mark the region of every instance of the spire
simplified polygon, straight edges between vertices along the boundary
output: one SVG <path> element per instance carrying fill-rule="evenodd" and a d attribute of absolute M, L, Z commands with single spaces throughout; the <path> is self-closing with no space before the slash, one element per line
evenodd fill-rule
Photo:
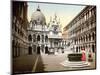
<path fill-rule="evenodd" d="M 37 10 L 37 11 L 41 11 L 40 8 L 39 4 Z"/>
<path fill-rule="evenodd" d="M 55 21 L 57 18 L 57 16 L 55 12 Z"/>

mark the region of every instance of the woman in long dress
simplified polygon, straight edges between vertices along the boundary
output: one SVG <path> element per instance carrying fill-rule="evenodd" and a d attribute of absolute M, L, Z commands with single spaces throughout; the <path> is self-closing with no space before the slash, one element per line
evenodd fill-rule
<path fill-rule="evenodd" d="M 86 55 L 85 50 L 82 50 L 82 56 L 81 60 L 84 61 L 86 61 Z"/>

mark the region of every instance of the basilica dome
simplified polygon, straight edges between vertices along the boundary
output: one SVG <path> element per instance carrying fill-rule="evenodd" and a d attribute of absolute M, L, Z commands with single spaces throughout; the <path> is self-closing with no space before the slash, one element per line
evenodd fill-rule
<path fill-rule="evenodd" d="M 31 21 L 36 23 L 39 22 L 41 22 L 39 23 L 43 25 L 46 24 L 45 16 L 44 16 L 39 7 L 39 5 L 37 9 L 35 12 L 34 11 L 31 17 Z"/>

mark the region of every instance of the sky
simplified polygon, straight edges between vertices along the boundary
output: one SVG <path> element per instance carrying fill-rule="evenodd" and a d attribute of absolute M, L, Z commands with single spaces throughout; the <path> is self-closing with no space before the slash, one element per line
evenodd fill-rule
<path fill-rule="evenodd" d="M 38 4 L 40 8 L 42 13 L 43 13 L 46 19 L 46 23 L 48 24 L 50 20 L 50 16 L 51 17 L 53 18 L 55 14 L 57 15 L 58 19 L 60 18 L 61 27 L 62 31 L 63 29 L 76 15 L 83 9 L 84 9 L 85 6 L 81 5 L 76 5 L 62 4 L 58 4 L 44 3 L 38 3 L 34 2 L 36 3 L 32 2 L 28 2 L 28 21 L 32 20 L 31 19 L 32 13 L 35 12 L 38 7 Z"/>

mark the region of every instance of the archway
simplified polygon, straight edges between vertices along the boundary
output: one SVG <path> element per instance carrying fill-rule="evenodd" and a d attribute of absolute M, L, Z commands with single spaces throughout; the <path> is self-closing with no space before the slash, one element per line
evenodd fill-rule
<path fill-rule="evenodd" d="M 92 50 L 93 54 L 95 51 L 95 47 L 96 46 L 92 45 Z"/>
<path fill-rule="evenodd" d="M 48 46 L 46 46 L 45 49 L 45 53 L 48 53 Z"/>
<path fill-rule="evenodd" d="M 28 49 L 28 54 L 32 54 L 32 47 L 30 45 Z"/>
<path fill-rule="evenodd" d="M 30 41 L 32 41 L 32 36 L 30 34 L 28 37 L 29 42 Z"/>
<path fill-rule="evenodd" d="M 38 46 L 37 49 L 37 54 L 40 54 L 40 46 Z"/>
<path fill-rule="evenodd" d="M 40 35 L 37 36 L 37 41 L 40 41 Z"/>
<path fill-rule="evenodd" d="M 78 47 L 76 47 L 76 52 L 78 52 Z"/>

